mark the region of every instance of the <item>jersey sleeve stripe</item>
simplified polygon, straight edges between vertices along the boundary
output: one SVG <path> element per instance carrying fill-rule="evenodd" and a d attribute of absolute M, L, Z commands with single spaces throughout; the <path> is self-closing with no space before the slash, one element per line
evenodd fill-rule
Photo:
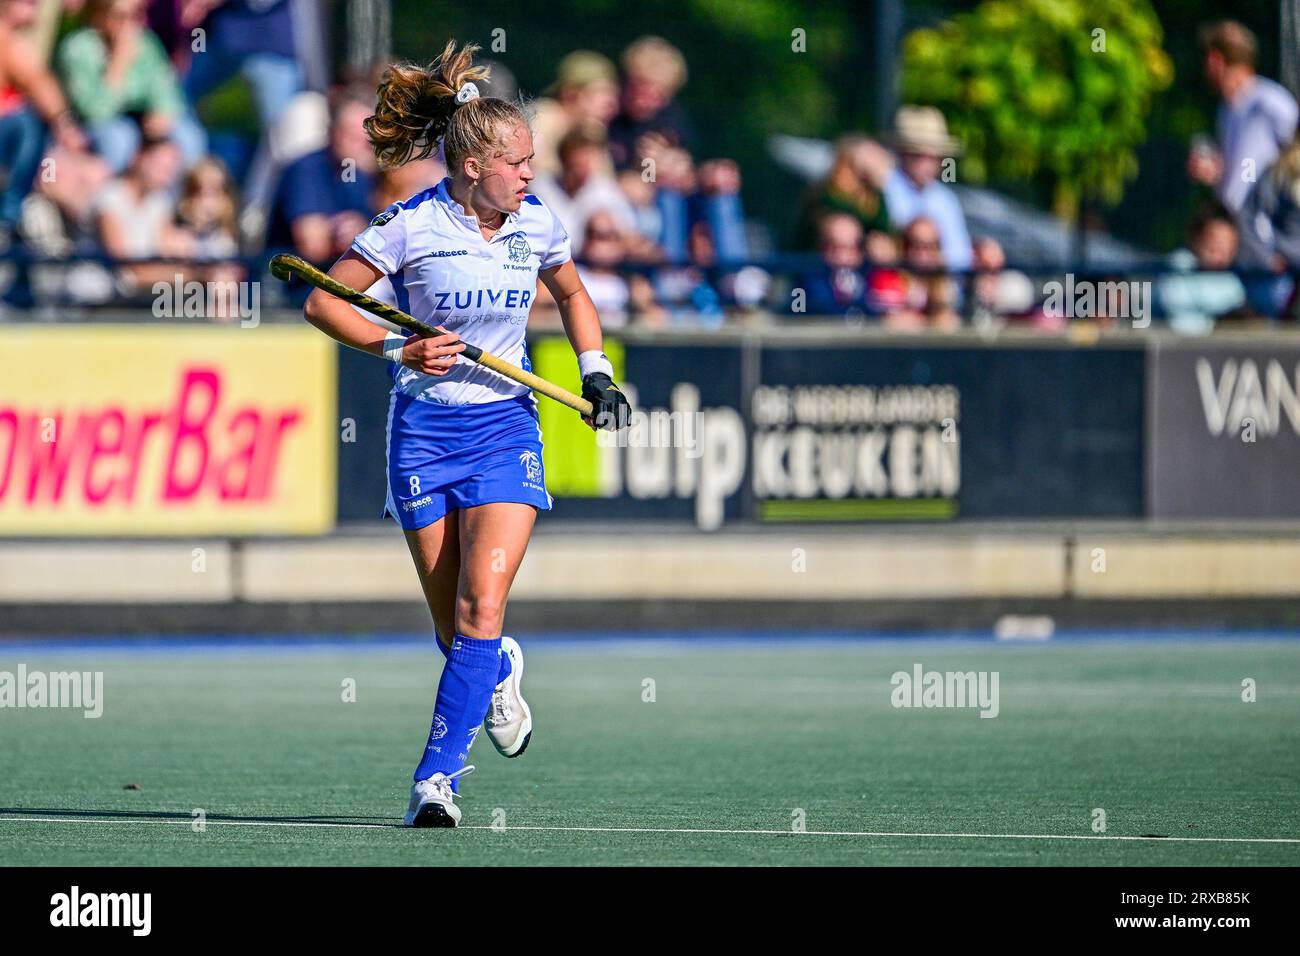
<path fill-rule="evenodd" d="M 408 314 L 411 314 L 410 298 L 409 293 L 405 285 L 404 278 L 405 266 L 390 275 L 390 280 L 396 296 L 398 309 Z"/>

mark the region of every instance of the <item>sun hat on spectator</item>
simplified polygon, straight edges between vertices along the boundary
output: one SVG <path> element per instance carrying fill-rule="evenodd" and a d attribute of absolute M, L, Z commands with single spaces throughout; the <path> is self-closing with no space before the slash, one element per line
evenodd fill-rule
<path fill-rule="evenodd" d="M 896 112 L 893 144 L 898 152 L 943 156 L 958 156 L 961 151 L 960 143 L 949 135 L 945 119 L 941 111 L 934 107 L 918 106 L 903 106 Z"/>
<path fill-rule="evenodd" d="M 566 89 L 582 89 L 600 83 L 617 84 L 617 72 L 613 62 L 600 53 L 587 50 L 577 50 L 566 55 L 558 64 L 555 81 L 543 91 L 545 95 L 554 96 Z"/>

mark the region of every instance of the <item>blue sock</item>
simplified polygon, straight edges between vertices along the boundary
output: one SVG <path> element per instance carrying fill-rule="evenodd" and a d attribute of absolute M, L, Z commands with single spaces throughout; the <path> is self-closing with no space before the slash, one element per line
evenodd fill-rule
<path fill-rule="evenodd" d="M 465 766 L 470 747 L 486 715 L 499 670 L 500 639 L 480 640 L 457 635 L 450 650 L 439 684 L 432 724 L 426 749 L 413 777 L 415 781 L 423 780 L 439 772 L 450 774 Z M 454 791 L 458 781 L 452 780 Z"/>
<path fill-rule="evenodd" d="M 508 677 L 512 671 L 512 664 L 510 658 L 507 654 L 502 653 L 500 657 L 500 666 L 496 683 L 498 685 Z M 448 647 L 435 633 L 435 642 L 443 656 L 447 659 L 449 652 Z"/>

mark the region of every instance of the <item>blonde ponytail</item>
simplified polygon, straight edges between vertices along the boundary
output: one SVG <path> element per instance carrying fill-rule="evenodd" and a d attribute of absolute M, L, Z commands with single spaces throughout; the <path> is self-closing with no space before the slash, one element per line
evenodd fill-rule
<path fill-rule="evenodd" d="M 384 70 L 378 90 L 378 102 L 374 113 L 363 125 L 381 168 L 391 168 L 430 156 L 441 141 L 449 171 L 456 174 L 465 158 L 474 157 L 486 162 L 498 150 L 503 128 L 527 120 L 518 106 L 500 99 L 476 96 L 466 85 L 485 80 L 491 75 L 488 67 L 474 65 L 473 56 L 480 47 L 469 43 L 457 50 L 455 40 L 450 40 L 439 57 L 425 68 L 411 63 L 397 63 Z"/>

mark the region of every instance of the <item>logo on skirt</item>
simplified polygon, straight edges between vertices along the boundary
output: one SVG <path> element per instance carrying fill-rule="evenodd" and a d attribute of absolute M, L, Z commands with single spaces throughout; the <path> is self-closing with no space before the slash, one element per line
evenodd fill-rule
<path fill-rule="evenodd" d="M 524 468 L 527 480 L 531 482 L 536 482 L 540 479 L 542 472 L 542 465 L 540 457 L 534 452 L 530 451 L 525 451 L 520 454 L 519 459 Z"/>

